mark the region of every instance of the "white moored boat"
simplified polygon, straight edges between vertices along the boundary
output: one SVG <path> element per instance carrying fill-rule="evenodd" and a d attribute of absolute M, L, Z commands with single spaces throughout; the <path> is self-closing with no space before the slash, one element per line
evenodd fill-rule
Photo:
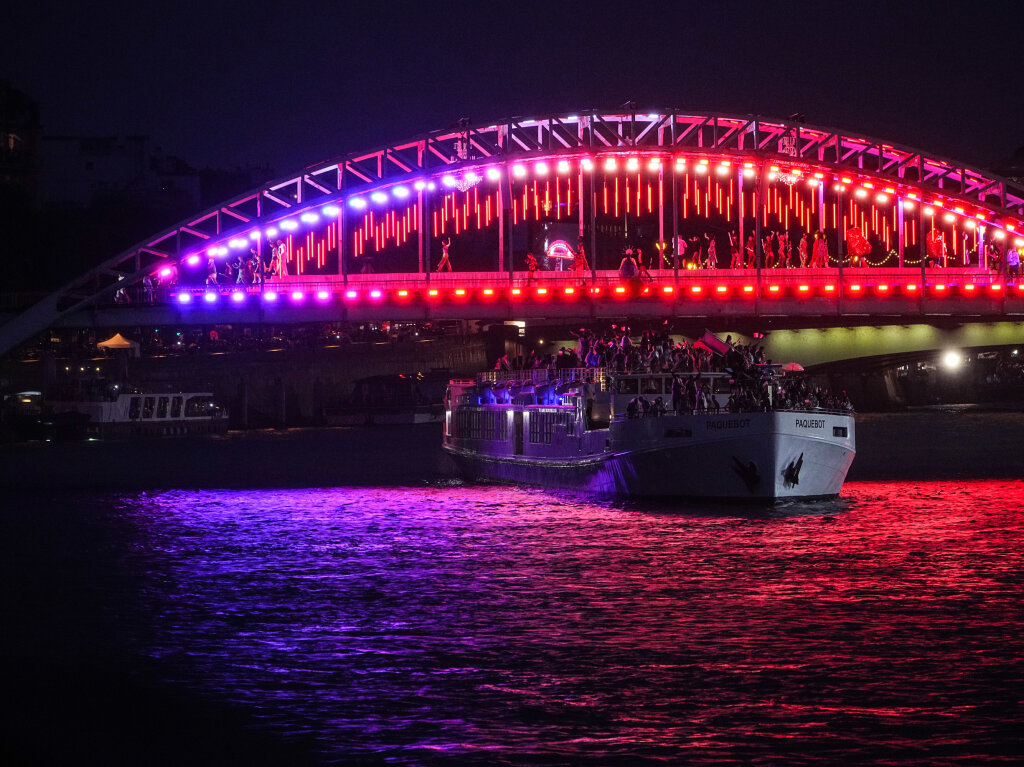
<path fill-rule="evenodd" d="M 758 370 L 766 400 L 755 409 L 726 412 L 725 404 L 736 384 L 729 373 L 700 373 L 699 378 L 704 395 L 699 410 L 676 412 L 666 408 L 673 395 L 672 373 L 612 373 L 603 368 L 486 372 L 471 380 L 452 380 L 446 401 L 444 447 L 469 479 L 556 487 L 604 495 L 771 501 L 837 497 L 855 454 L 855 425 L 852 411 L 786 407 L 780 394 L 787 380 L 776 365 Z"/>
<path fill-rule="evenodd" d="M 115 439 L 137 437 L 191 436 L 227 432 L 228 419 L 225 409 L 217 405 L 211 392 L 111 392 L 107 397 L 92 391 L 76 399 L 47 401 L 45 406 L 53 418 L 66 420 L 72 416 L 80 421 L 80 436 L 98 439 Z"/>

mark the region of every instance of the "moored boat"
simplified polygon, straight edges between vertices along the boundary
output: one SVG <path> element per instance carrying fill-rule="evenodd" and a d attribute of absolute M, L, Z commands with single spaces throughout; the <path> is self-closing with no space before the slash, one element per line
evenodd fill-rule
<path fill-rule="evenodd" d="M 46 400 L 44 421 L 48 418 L 56 424 L 66 424 L 73 418 L 78 427 L 74 437 L 97 439 L 118 439 L 138 437 L 165 437 L 223 433 L 227 431 L 228 420 L 226 410 L 217 404 L 211 392 L 175 392 L 119 391 L 110 388 L 105 394 L 88 393 L 73 399 Z"/>

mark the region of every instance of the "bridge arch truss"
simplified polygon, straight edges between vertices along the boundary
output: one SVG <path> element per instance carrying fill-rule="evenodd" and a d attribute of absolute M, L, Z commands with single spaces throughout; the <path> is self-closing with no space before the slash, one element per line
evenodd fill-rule
<path fill-rule="evenodd" d="M 581 237 L 593 270 L 615 268 L 623 243 L 638 242 L 661 249 L 660 266 L 681 269 L 686 239 L 710 229 L 718 248 L 718 265 L 729 264 L 729 233 L 742 245 L 753 236 L 759 267 L 763 265 L 762 236 L 766 231 L 821 232 L 828 240 L 832 266 L 853 265 L 846 243 L 850 230 L 859 229 L 873 240 L 868 266 L 915 268 L 923 263 L 925 238 L 940 234 L 955 265 L 984 265 L 986 241 L 1001 240 L 1005 247 L 1024 246 L 1024 189 L 991 173 L 907 147 L 835 129 L 751 116 L 618 110 L 510 119 L 481 126 L 467 124 L 312 166 L 239 195 L 175 225 L 111 258 L 0 329 L 0 346 L 8 348 L 70 312 L 111 300 L 119 288 L 136 284 L 148 275 L 201 286 L 209 264 L 255 249 L 266 263 L 271 240 L 285 242 L 289 275 L 344 282 L 372 264 L 372 271 L 418 274 L 428 280 L 445 241 L 453 241 L 452 254 L 462 268 L 510 274 L 524 268 L 525 253 L 558 238 L 572 248 Z"/>

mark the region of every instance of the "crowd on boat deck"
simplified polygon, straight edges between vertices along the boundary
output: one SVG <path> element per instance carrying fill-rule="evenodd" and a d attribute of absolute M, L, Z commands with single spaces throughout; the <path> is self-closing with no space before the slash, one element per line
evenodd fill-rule
<path fill-rule="evenodd" d="M 731 348 L 728 356 L 716 355 L 704 342 L 673 342 L 668 333 L 644 330 L 635 342 L 628 326 L 615 325 L 601 333 L 582 328 L 573 334 L 578 339 L 575 348 L 562 347 L 556 354 L 539 354 L 533 349 L 527 357 L 503 355 L 494 366 L 496 370 L 568 369 L 586 367 L 603 367 L 618 373 L 682 373 L 723 372 L 728 368 L 734 370 L 765 363 L 766 359 L 763 348 L 756 344 L 746 345 L 732 342 L 731 336 L 726 339 Z"/>
<path fill-rule="evenodd" d="M 539 355 L 533 350 L 526 358 L 503 356 L 496 363 L 495 370 L 528 370 L 537 369 L 566 370 L 585 367 L 602 367 L 619 374 L 673 374 L 671 404 L 659 397 L 649 398 L 640 393 L 626 412 L 629 417 L 657 416 L 669 412 L 717 412 L 722 407 L 712 393 L 709 379 L 702 378 L 703 373 L 730 373 L 730 395 L 724 407 L 726 412 L 819 409 L 852 411 L 852 405 L 846 393 L 834 394 L 820 387 L 813 387 L 801 376 L 788 375 L 779 379 L 762 346 L 756 343 L 744 344 L 728 335 L 724 341 L 709 335 L 700 340 L 674 342 L 667 332 L 644 330 L 636 341 L 627 326 L 614 325 L 600 333 L 584 327 L 574 334 L 577 339 L 575 348 L 562 347 L 557 354 Z"/>

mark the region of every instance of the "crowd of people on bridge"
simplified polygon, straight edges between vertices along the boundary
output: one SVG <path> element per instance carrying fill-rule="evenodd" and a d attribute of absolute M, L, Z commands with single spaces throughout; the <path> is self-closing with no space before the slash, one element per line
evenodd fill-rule
<path fill-rule="evenodd" d="M 239 254 L 225 261 L 210 257 L 207 263 L 206 285 L 258 285 L 267 280 L 288 276 L 286 244 L 280 239 L 268 242 L 268 258 L 261 256 L 256 247 L 252 247 L 247 255 Z"/>

